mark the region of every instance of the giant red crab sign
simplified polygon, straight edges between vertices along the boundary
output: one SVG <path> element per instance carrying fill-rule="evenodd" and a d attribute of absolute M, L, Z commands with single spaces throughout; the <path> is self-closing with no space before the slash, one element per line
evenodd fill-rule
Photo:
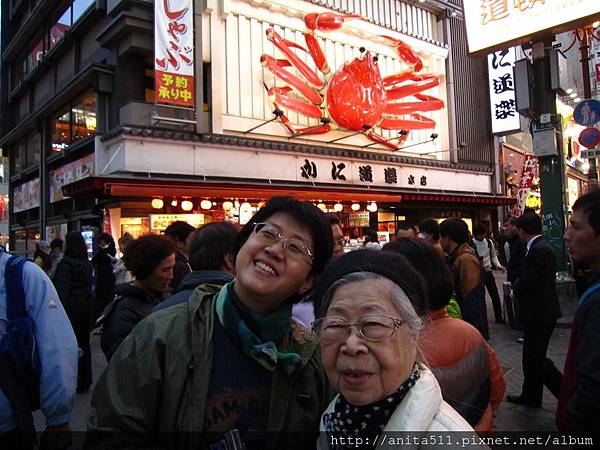
<path fill-rule="evenodd" d="M 396 150 L 404 143 L 410 130 L 435 128 L 435 121 L 420 114 L 420 112 L 441 110 L 444 106 L 442 100 L 421 93 L 439 84 L 438 76 L 418 73 L 423 69 L 423 62 L 410 46 L 402 41 L 388 36 L 378 38 L 395 49 L 401 60 L 409 66 L 407 70 L 382 78 L 377 65 L 377 57 L 361 47 L 361 56 L 344 64 L 339 70 L 332 74 L 322 49 L 315 35 L 315 31 L 333 31 L 341 28 L 345 20 L 361 18 L 356 15 L 341 15 L 333 13 L 309 13 L 304 18 L 307 29 L 304 33 L 307 48 L 282 38 L 272 27 L 267 30 L 267 38 L 285 55 L 286 59 L 277 59 L 271 55 L 263 54 L 260 61 L 274 76 L 283 82 L 285 86 L 268 88 L 269 97 L 275 106 L 275 113 L 292 135 L 321 134 L 329 132 L 335 126 L 366 135 L 374 141 Z M 295 128 L 278 105 L 321 121 L 319 125 L 303 128 Z M 302 50 L 310 55 L 321 75 L 307 65 L 293 50 Z M 386 130 L 399 130 L 398 137 L 390 140 L 376 133 L 376 126 Z M 294 67 L 299 75 L 291 72 L 285 67 Z M 411 96 L 411 101 L 403 101 Z"/>

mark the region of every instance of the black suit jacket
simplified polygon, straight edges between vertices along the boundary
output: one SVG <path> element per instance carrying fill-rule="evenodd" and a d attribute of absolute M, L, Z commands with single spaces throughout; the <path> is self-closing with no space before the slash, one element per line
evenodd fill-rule
<path fill-rule="evenodd" d="M 513 291 L 519 305 L 521 322 L 525 325 L 531 324 L 554 323 L 561 315 L 555 283 L 556 277 L 556 258 L 551 247 L 541 236 L 533 241 L 529 251 L 525 257 L 520 274 L 513 287 Z"/>

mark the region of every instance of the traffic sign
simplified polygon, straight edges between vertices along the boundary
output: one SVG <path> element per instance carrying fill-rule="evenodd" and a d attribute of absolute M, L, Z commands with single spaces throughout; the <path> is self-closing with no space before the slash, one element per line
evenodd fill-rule
<path fill-rule="evenodd" d="M 584 100 L 579 103 L 574 110 L 573 117 L 576 123 L 583 126 L 592 126 L 600 121 L 600 102 L 592 99 L 587 99 L 589 100 Z"/>
<path fill-rule="evenodd" d="M 597 146 L 600 142 L 600 132 L 597 128 L 591 127 L 586 127 L 580 134 L 578 140 L 581 145 L 587 148 L 593 148 Z"/>
<path fill-rule="evenodd" d="M 598 148 L 594 149 L 582 150 L 580 154 L 581 158 L 588 159 L 599 157 L 600 157 L 600 148 Z"/>

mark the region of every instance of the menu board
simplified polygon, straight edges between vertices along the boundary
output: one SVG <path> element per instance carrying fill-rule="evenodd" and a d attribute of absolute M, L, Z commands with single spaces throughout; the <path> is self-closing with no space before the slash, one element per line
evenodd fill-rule
<path fill-rule="evenodd" d="M 370 225 L 369 216 L 369 212 L 359 212 L 355 213 L 348 213 L 349 225 L 351 227 L 369 227 Z"/>
<path fill-rule="evenodd" d="M 205 224 L 205 218 L 204 214 L 151 214 L 150 217 L 150 229 L 154 231 L 162 231 L 166 229 L 170 224 L 176 221 L 182 221 L 186 222 L 196 228 L 197 228 Z"/>

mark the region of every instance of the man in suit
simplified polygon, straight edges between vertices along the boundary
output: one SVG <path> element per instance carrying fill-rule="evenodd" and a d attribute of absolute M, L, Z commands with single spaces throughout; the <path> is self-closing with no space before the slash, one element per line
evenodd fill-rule
<path fill-rule="evenodd" d="M 526 254 L 520 274 L 513 286 L 513 291 L 520 308 L 520 316 L 524 329 L 524 337 L 522 361 L 524 377 L 521 395 L 507 397 L 508 402 L 537 408 L 541 407 L 544 384 L 558 399 L 562 378 L 562 374 L 546 356 L 548 345 L 557 320 L 561 314 L 555 287 L 556 261 L 552 248 L 541 236 L 542 226 L 540 218 L 534 213 L 526 213 L 518 219 L 516 226 L 521 240 L 527 243 Z"/>

